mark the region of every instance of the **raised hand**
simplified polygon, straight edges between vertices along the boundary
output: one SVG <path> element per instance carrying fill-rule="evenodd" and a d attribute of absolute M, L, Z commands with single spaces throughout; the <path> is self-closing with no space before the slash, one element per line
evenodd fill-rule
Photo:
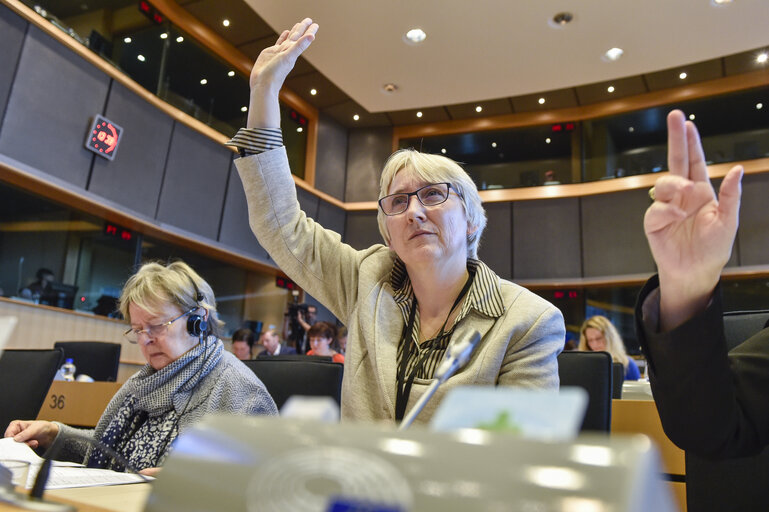
<path fill-rule="evenodd" d="M 278 94 L 288 74 L 292 70 L 299 55 L 306 50 L 315 39 L 315 35 L 319 27 L 310 18 L 306 18 L 300 22 L 294 25 L 291 30 L 284 30 L 280 35 L 275 45 L 265 48 L 258 57 L 252 69 L 250 77 L 251 99 L 247 126 L 251 128 L 255 127 L 272 128 L 280 126 L 280 116 L 278 100 Z"/>
<path fill-rule="evenodd" d="M 657 180 L 654 189 L 655 200 L 645 214 L 644 227 L 660 275 L 661 307 L 661 321 L 663 329 L 668 330 L 679 325 L 705 307 L 719 279 L 720 273 L 730 256 L 737 228 L 743 170 L 741 166 L 734 166 L 724 178 L 717 198 L 710 183 L 700 138 L 695 125 L 685 119 L 682 111 L 674 110 L 668 116 L 668 163 L 670 174 Z"/>

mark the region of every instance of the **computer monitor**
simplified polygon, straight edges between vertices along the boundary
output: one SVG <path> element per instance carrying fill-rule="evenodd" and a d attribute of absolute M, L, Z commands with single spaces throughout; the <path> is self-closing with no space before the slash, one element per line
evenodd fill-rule
<path fill-rule="evenodd" d="M 52 282 L 43 290 L 39 303 L 66 309 L 74 309 L 74 301 L 78 288 L 77 286 L 64 284 L 57 282 Z"/>

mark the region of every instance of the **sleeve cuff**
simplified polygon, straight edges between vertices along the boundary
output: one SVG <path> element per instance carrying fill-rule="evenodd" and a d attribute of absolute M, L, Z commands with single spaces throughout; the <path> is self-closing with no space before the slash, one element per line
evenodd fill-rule
<path fill-rule="evenodd" d="M 234 146 L 238 149 L 241 156 L 247 156 L 262 153 L 283 146 L 282 132 L 280 128 L 240 128 L 233 138 L 224 144 Z"/>

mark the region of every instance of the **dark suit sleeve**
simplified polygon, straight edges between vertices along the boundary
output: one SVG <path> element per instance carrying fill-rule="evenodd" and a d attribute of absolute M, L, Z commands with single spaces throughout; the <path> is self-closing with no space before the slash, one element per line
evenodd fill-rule
<path fill-rule="evenodd" d="M 681 448 L 702 456 L 716 458 L 745 456 L 757 453 L 769 442 L 769 329 L 765 329 L 743 343 L 728 354 L 723 325 L 720 286 L 716 288 L 713 299 L 706 310 L 670 332 L 660 333 L 643 318 L 643 303 L 658 286 L 658 279 L 655 275 L 642 289 L 636 307 L 636 327 L 641 344 L 650 366 L 651 386 L 664 430 L 670 439 Z"/>

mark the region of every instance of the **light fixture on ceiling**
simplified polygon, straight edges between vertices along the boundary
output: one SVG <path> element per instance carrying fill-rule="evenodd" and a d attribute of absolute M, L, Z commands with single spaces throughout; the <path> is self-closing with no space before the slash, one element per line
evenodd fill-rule
<path fill-rule="evenodd" d="M 317 90 L 314 88 L 313 88 L 310 90 L 310 94 L 314 96 L 317 95 Z"/>
<path fill-rule="evenodd" d="M 387 83 L 382 86 L 382 90 L 387 93 L 391 93 L 395 92 L 398 88 L 397 84 L 391 83 Z"/>
<path fill-rule="evenodd" d="M 761 52 L 761 53 L 757 55 L 756 60 L 757 63 L 762 64 L 766 63 L 769 58 L 769 54 L 766 53 L 768 52 Z"/>
<path fill-rule="evenodd" d="M 763 103 L 759 103 L 761 102 L 757 103 L 755 107 L 757 110 L 761 110 L 763 107 Z"/>
<path fill-rule="evenodd" d="M 446 148 L 442 148 L 441 151 L 442 154 L 446 154 L 447 152 Z"/>
<path fill-rule="evenodd" d="M 546 138 L 545 141 L 548 145 L 549 144 L 551 143 L 551 139 L 550 138 Z"/>
<path fill-rule="evenodd" d="M 547 100 L 543 97 L 541 97 L 538 99 L 538 103 L 541 105 L 543 105 L 546 101 Z"/>
<path fill-rule="evenodd" d="M 607 92 L 609 93 L 613 93 L 615 91 L 615 87 L 612 85 L 611 85 L 607 88 Z"/>
<path fill-rule="evenodd" d="M 132 41 L 131 37 L 125 37 L 123 40 L 125 44 L 130 44 Z"/>
<path fill-rule="evenodd" d="M 497 147 L 497 143 L 496 142 L 492 142 L 491 145 L 492 148 L 496 148 Z"/>
<path fill-rule="evenodd" d="M 483 109 L 481 105 L 477 105 L 475 108 L 475 111 L 478 113 L 482 112 Z"/>
<path fill-rule="evenodd" d="M 296 133 L 302 133 L 303 131 L 303 127 L 299 126 L 301 127 L 297 127 L 296 131 L 298 132 Z"/>
<path fill-rule="evenodd" d="M 616 61 L 624 54 L 624 50 L 617 47 L 613 47 L 606 51 L 602 57 L 603 60 L 610 62 Z"/>
<path fill-rule="evenodd" d="M 555 15 L 550 19 L 548 24 L 553 28 L 562 28 L 569 24 L 573 19 L 573 14 L 569 12 L 560 12 Z"/>
<path fill-rule="evenodd" d="M 695 114 L 691 114 L 688 116 L 689 120 L 695 120 L 696 117 Z"/>
<path fill-rule="evenodd" d="M 687 78 L 688 74 L 685 72 L 681 72 L 679 75 L 679 79 L 683 80 Z"/>
<path fill-rule="evenodd" d="M 178 43 L 182 43 L 184 40 L 185 39 L 181 36 L 179 36 L 176 38 L 176 42 Z"/>
<path fill-rule="evenodd" d="M 423 114 L 421 111 L 417 111 L 416 113 L 416 117 L 419 118 L 420 118 L 424 115 Z"/>
<path fill-rule="evenodd" d="M 723 6 L 732 3 L 732 0 L 711 0 L 711 5 L 716 6 Z"/>
<path fill-rule="evenodd" d="M 202 85 L 206 85 L 208 83 L 206 78 L 204 78 L 200 80 L 200 84 Z"/>
<path fill-rule="evenodd" d="M 141 62 L 145 62 L 146 59 L 145 58 L 142 54 L 138 54 L 140 55 L 137 55 L 137 59 Z"/>
<path fill-rule="evenodd" d="M 632 126 L 631 125 L 628 129 L 629 132 L 632 133 L 634 132 L 634 127 Z"/>
<path fill-rule="evenodd" d="M 164 40 L 168 38 L 168 33 L 166 32 L 164 32 L 160 34 L 160 38 Z"/>
<path fill-rule="evenodd" d="M 242 111 L 240 112 L 247 112 L 248 108 L 247 106 L 242 106 L 240 110 Z"/>
<path fill-rule="evenodd" d="M 235 76 L 235 72 L 231 70 L 230 70 L 227 75 L 229 76 L 227 77 L 231 77 Z"/>
<path fill-rule="evenodd" d="M 413 28 L 406 32 L 404 36 L 404 41 L 410 44 L 418 44 L 422 42 L 427 38 L 426 33 L 422 29 L 418 28 Z"/>
<path fill-rule="evenodd" d="M 229 27 L 230 26 L 230 22 L 229 19 L 223 19 L 222 21 L 222 25 L 225 27 Z"/>
<path fill-rule="evenodd" d="M 356 121 L 357 121 L 361 118 L 360 117 L 358 114 L 354 114 L 353 116 L 353 120 Z"/>

